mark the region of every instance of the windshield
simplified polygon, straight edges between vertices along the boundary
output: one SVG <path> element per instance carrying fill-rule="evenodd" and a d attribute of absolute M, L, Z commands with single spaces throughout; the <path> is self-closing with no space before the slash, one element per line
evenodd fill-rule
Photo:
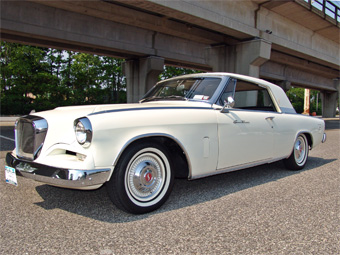
<path fill-rule="evenodd" d="M 150 101 L 155 100 L 200 100 L 207 101 L 211 99 L 221 81 L 221 78 L 189 78 L 185 79 L 171 80 L 159 83 L 148 92 L 141 101 L 142 102 Z"/>

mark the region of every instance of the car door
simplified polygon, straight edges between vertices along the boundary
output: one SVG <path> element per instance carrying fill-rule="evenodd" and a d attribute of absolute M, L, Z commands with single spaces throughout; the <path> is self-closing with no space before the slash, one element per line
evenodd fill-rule
<path fill-rule="evenodd" d="M 232 168 L 241 168 L 245 166 L 257 165 L 263 162 L 270 161 L 273 155 L 274 144 L 273 137 L 273 130 L 272 121 L 275 114 L 274 106 L 266 89 L 251 83 L 239 80 L 235 80 L 229 83 L 225 91 L 230 95 L 230 85 L 235 87 L 233 95 L 235 102 L 234 107 L 220 112 L 217 117 L 218 125 L 219 147 L 219 155 L 218 159 L 217 170 Z"/>

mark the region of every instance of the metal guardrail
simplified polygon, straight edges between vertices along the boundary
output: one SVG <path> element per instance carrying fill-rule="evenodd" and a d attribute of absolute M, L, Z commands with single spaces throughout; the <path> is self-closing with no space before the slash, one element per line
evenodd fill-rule
<path fill-rule="evenodd" d="M 335 21 L 336 25 L 338 26 L 340 22 L 340 4 L 338 4 L 332 3 L 335 1 L 323 0 L 304 0 L 306 3 L 307 1 L 311 8 L 313 7 L 322 12 L 323 13 L 323 17 L 326 18 L 327 16 L 331 18 Z"/>

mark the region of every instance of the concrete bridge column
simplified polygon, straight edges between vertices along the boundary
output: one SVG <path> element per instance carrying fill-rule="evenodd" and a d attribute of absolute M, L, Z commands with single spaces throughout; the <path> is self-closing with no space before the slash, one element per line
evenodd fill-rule
<path fill-rule="evenodd" d="M 236 46 L 236 73 L 247 75 L 258 78 L 260 74 L 260 66 L 270 59 L 271 49 L 271 43 L 265 40 L 261 39 L 254 39 L 254 40 L 243 42 Z"/>
<path fill-rule="evenodd" d="M 145 93 L 155 85 L 158 80 L 158 75 L 163 71 L 164 67 L 164 58 L 153 56 L 149 57 L 129 60 L 123 63 L 123 73 L 126 77 L 127 85 L 127 102 L 130 103 L 138 102 Z"/>
<path fill-rule="evenodd" d="M 277 82 L 276 85 L 280 86 L 286 93 L 291 87 L 291 82 L 287 80 L 285 80 L 283 81 Z"/>
<path fill-rule="evenodd" d="M 230 72 L 247 75 L 255 77 L 259 77 L 260 70 L 260 66 L 270 59 L 271 47 L 271 43 L 265 40 L 261 39 L 255 39 L 249 41 L 243 42 L 236 45 L 230 46 L 223 45 L 210 48 L 207 52 L 207 62 L 212 68 L 214 72 Z"/>
<path fill-rule="evenodd" d="M 235 72 L 236 52 L 235 46 L 232 46 L 220 45 L 218 46 L 214 46 L 208 49 L 207 53 L 206 58 L 207 63 L 212 67 L 212 71 L 215 72 L 230 72 L 234 73 Z"/>
<path fill-rule="evenodd" d="M 334 80 L 335 89 L 336 87 L 338 91 L 339 92 L 331 92 L 327 91 L 321 92 L 322 98 L 322 117 L 327 118 L 332 118 L 336 116 L 336 112 L 337 100 L 340 94 L 340 80 L 336 79 L 338 80 Z"/>

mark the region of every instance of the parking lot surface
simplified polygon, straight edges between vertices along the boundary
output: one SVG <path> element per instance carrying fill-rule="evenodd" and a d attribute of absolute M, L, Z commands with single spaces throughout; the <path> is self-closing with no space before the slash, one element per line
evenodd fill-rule
<path fill-rule="evenodd" d="M 56 188 L 18 176 L 18 187 L 5 183 L 4 164 L 3 154 L 11 145 L 12 127 L 2 129 L 1 135 L 11 139 L 1 138 L 2 155 L 0 161 L 0 254 L 295 254 L 340 254 L 339 244 L 340 240 L 340 186 L 339 178 L 340 138 L 339 121 L 328 122 L 327 141 L 311 151 L 309 161 L 302 171 L 287 171 L 281 161 L 271 164 L 193 181 L 177 180 L 169 200 L 157 211 L 143 215 L 131 215 L 118 210 L 109 199 L 105 188 L 92 191 L 81 191 Z M 6 139 L 9 144 L 3 145 Z"/>

